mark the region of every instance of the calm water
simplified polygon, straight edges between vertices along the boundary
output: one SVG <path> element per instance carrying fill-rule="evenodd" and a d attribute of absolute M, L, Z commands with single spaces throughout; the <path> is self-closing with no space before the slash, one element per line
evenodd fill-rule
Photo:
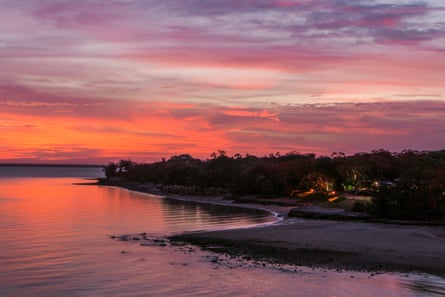
<path fill-rule="evenodd" d="M 84 182 L 81 178 L 101 176 L 100 168 L 14 168 L 0 167 L 0 296 L 442 296 L 445 292 L 444 279 L 429 275 L 415 275 L 383 274 L 371 277 L 368 273 L 339 273 L 298 267 L 268 266 L 219 256 L 221 261 L 214 263 L 215 255 L 203 252 L 191 246 L 161 246 L 155 241 L 166 235 L 188 231 L 240 227 L 267 222 L 275 219 L 266 213 L 221 207 L 184 203 L 110 187 L 73 185 L 74 182 Z M 145 231 L 148 237 L 156 240 L 140 241 L 122 241 L 110 239 L 112 235 L 138 234 Z"/>

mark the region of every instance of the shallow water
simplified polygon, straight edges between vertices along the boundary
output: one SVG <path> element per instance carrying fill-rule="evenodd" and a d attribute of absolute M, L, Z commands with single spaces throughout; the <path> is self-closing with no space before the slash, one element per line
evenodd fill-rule
<path fill-rule="evenodd" d="M 211 254 L 190 246 L 161 246 L 150 240 L 142 246 L 142 241 L 122 241 L 110 239 L 111 235 L 137 234 L 145 231 L 150 239 L 161 239 L 166 235 L 188 231 L 238 227 L 273 221 L 273 217 L 262 212 L 179 202 L 111 187 L 73 185 L 84 180 L 75 177 L 93 177 L 101 173 L 97 168 L 80 170 L 75 173 L 68 169 L 42 173 L 35 169 L 19 173 L 5 172 L 3 166 L 0 181 L 0 289 L 0 296 L 441 296 L 445 294 L 445 279 L 429 275 L 417 275 L 383 274 L 372 276 L 368 273 L 348 272 L 343 273 L 291 266 L 273 266 Z M 52 171 L 50 167 L 39 171 Z"/>

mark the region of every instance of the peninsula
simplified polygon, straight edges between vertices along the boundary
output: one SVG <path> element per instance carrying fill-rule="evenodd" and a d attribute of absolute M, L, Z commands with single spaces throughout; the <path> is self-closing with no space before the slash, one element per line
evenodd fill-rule
<path fill-rule="evenodd" d="M 264 261 L 339 269 L 379 271 L 419 271 L 445 276 L 445 229 L 444 225 L 445 203 L 445 151 L 431 152 L 406 151 L 399 153 L 390 153 L 386 151 L 374 151 L 370 153 L 350 156 L 338 155 L 317 158 L 313 155 L 301 155 L 293 153 L 285 155 L 272 155 L 259 158 L 252 156 L 240 156 L 228 157 L 222 152 L 206 161 L 197 160 L 188 155 L 175 156 L 168 160 L 150 164 L 136 164 L 127 159 L 104 167 L 107 178 L 100 182 L 106 185 L 116 185 L 138 191 L 166 195 L 180 200 L 259 208 L 275 213 L 281 220 L 275 224 L 245 229 L 192 233 L 171 237 L 172 241 L 183 241 L 198 245 L 203 248 L 234 255 L 244 255 Z M 328 220 L 313 219 L 297 214 L 309 206 Z M 324 211 L 336 214 L 332 217 L 323 216 Z M 347 213 L 339 216 L 337 210 Z"/>

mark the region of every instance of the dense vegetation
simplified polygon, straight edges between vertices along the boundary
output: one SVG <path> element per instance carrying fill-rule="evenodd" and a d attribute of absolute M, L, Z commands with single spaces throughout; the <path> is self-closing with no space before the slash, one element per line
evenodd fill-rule
<path fill-rule="evenodd" d="M 329 157 L 317 157 L 313 154 L 300 154 L 294 152 L 282 155 L 278 153 L 260 157 L 250 155 L 242 156 L 238 154 L 230 157 L 223 151 L 212 154 L 210 159 L 203 161 L 186 154 L 172 157 L 170 159 L 148 164 L 137 164 L 129 160 L 122 160 L 117 163 L 111 163 L 103 168 L 108 178 L 114 177 L 124 181 L 149 182 L 165 186 L 178 185 L 191 193 L 202 194 L 211 189 L 238 195 L 252 195 L 268 197 L 296 196 L 300 193 L 310 191 L 327 196 L 333 191 L 344 193 L 366 194 L 373 197 L 372 202 L 366 210 L 380 216 L 392 218 L 426 218 L 445 217 L 445 151 L 422 152 L 410 150 L 394 153 L 384 150 L 378 150 L 368 153 L 359 153 L 348 157 L 341 153 L 334 153 Z"/>

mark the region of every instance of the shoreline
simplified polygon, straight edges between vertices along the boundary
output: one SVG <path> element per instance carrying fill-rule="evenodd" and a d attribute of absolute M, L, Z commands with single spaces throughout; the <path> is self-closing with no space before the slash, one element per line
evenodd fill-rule
<path fill-rule="evenodd" d="M 259 210 L 267 212 L 276 217 L 278 221 L 289 218 L 288 214 L 291 209 L 296 207 L 296 205 L 283 206 L 272 204 L 267 205 L 251 203 L 237 203 L 230 199 L 227 199 L 222 196 L 189 195 L 185 195 L 172 193 L 165 193 L 157 190 L 155 186 L 149 184 L 127 183 L 94 183 L 94 185 L 107 186 L 122 188 L 132 191 L 158 196 L 167 199 L 172 199 L 180 201 L 189 202 L 208 204 L 218 205 Z"/>
<path fill-rule="evenodd" d="M 187 242 L 208 250 L 233 255 L 247 255 L 255 259 L 275 263 L 324 268 L 335 270 L 344 270 L 378 272 L 419 272 L 445 277 L 445 233 L 438 236 L 431 230 L 424 230 L 425 227 L 384 225 L 371 223 L 311 220 L 302 221 L 285 225 L 272 225 L 261 228 L 237 229 L 183 234 L 170 237 L 169 240 Z"/>
<path fill-rule="evenodd" d="M 272 263 L 291 264 L 302 266 L 325 268 L 336 270 L 346 270 L 380 272 L 413 272 L 428 273 L 445 278 L 445 227 L 441 226 L 411 225 L 402 225 L 355 221 L 322 220 L 301 218 L 290 218 L 286 215 L 294 206 L 267 205 L 248 203 L 236 203 L 218 196 L 189 196 L 158 192 L 153 185 L 121 184 L 104 184 L 102 185 L 119 187 L 138 192 L 161 196 L 171 199 L 200 203 L 216 204 L 228 206 L 258 209 L 276 214 L 277 222 L 270 224 L 246 228 L 188 233 L 169 237 L 170 241 L 180 241 L 199 246 L 205 250 L 232 255 L 242 255 Z"/>

